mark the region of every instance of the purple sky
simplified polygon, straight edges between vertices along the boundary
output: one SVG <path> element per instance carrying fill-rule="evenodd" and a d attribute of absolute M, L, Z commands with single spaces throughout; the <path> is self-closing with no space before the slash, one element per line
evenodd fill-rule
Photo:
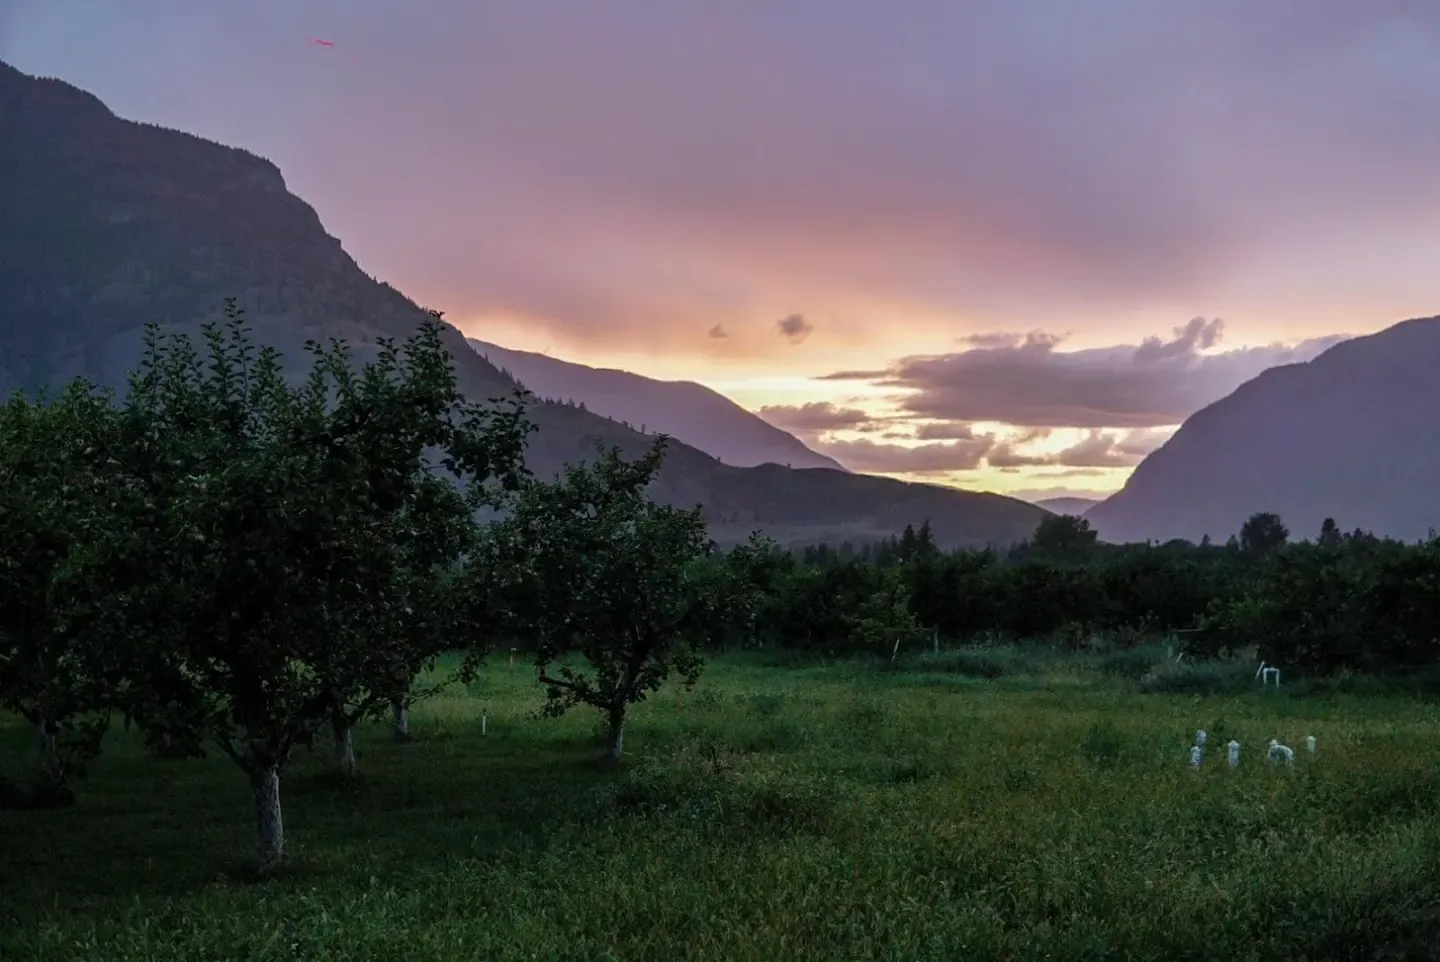
<path fill-rule="evenodd" d="M 121 115 L 171 125 L 271 157 L 365 268 L 490 341 L 654 374 L 707 380 L 781 424 L 851 408 L 871 417 L 806 434 L 851 465 L 999 487 L 1113 488 L 1144 443 L 1270 364 L 1314 356 L 1328 334 L 1366 332 L 1440 307 L 1440 4 L 1432 0 L 901 0 L 489 0 L 0 0 L 0 57 L 29 72 L 59 76 L 96 93 Z M 808 380 L 845 370 L 874 375 L 864 381 Z"/>

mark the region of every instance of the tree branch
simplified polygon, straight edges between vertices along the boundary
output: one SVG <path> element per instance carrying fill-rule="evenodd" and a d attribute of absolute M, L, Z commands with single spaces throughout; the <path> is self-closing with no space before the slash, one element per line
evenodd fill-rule
<path fill-rule="evenodd" d="M 575 683 L 559 679 L 554 679 L 547 675 L 544 668 L 542 667 L 539 674 L 539 681 L 543 684 L 570 690 L 579 694 L 583 693 L 584 689 Z"/>
<path fill-rule="evenodd" d="M 216 734 L 214 739 L 218 746 L 244 771 L 248 774 L 253 774 L 252 767 L 236 750 L 232 741 L 228 734 Z"/>

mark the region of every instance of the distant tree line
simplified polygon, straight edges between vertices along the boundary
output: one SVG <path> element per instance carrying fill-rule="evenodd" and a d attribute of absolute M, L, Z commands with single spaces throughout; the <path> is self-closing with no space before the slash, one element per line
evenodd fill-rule
<path fill-rule="evenodd" d="M 817 546 L 773 554 L 766 568 L 756 632 L 764 641 L 833 654 L 890 651 L 883 646 L 898 639 L 908 648 L 938 639 L 951 643 L 1047 638 L 1079 649 L 1102 639 L 1106 645 L 1135 644 L 1178 633 L 1184 650 L 1196 657 L 1218 657 L 1254 646 L 1262 659 L 1310 672 L 1396 672 L 1440 662 L 1440 539 L 1413 545 L 1356 530 L 1345 534 L 1328 518 L 1312 540 L 1293 541 L 1281 518 L 1272 513 L 1257 513 L 1224 545 L 1177 540 L 1163 544 L 1104 545 L 1084 518 L 1052 515 L 1041 522 L 1031 540 L 1003 549 L 944 551 L 937 548 L 927 525 L 863 548 Z"/>

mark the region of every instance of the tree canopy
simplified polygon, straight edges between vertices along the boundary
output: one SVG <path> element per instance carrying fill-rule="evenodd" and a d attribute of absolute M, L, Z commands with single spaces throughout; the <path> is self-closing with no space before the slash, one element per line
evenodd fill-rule
<path fill-rule="evenodd" d="M 602 712 L 609 732 L 606 754 L 612 761 L 621 758 L 626 711 L 675 675 L 692 686 L 701 669 L 700 647 L 752 617 L 755 591 L 740 562 L 755 557 L 753 543 L 728 566 L 707 564 L 715 552 L 700 509 L 683 510 L 655 503 L 645 492 L 662 463 L 666 439 L 661 435 L 643 458 L 627 463 L 616 450 L 604 450 L 594 462 L 571 467 L 552 483 L 530 483 L 506 506 L 510 516 L 492 527 L 476 570 L 497 587 L 510 630 L 533 637 L 540 680 L 547 690 L 546 713 L 557 716 L 577 705 L 588 705 Z M 583 659 L 585 667 L 576 666 L 572 654 Z"/>
<path fill-rule="evenodd" d="M 278 779 L 292 751 L 328 723 L 341 730 L 401 698 L 421 668 L 450 642 L 435 629 L 445 577 L 473 544 L 476 510 L 524 482 L 522 455 L 529 427 L 517 398 L 478 406 L 458 394 L 438 315 L 432 315 L 402 347 L 381 340 L 377 359 L 356 371 L 345 344 L 312 344 L 309 377 L 289 384 L 277 353 L 250 344 L 239 312 L 230 304 L 227 324 L 209 327 L 203 355 L 188 339 L 149 332 L 146 356 L 119 408 L 78 384 L 51 406 L 14 398 L 3 413 L 5 463 L 18 482 L 6 497 L 26 500 L 4 516 L 17 535 L 7 541 L 6 703 L 29 712 L 51 740 L 93 715 L 92 729 L 117 708 L 148 732 L 195 754 L 215 744 L 249 776 L 256 801 L 264 863 L 284 854 Z"/>

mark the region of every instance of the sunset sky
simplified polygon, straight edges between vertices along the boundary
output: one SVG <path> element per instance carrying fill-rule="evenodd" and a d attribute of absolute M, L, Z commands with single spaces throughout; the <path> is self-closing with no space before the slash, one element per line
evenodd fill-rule
<path fill-rule="evenodd" d="M 597 365 L 708 384 L 853 468 L 1020 494 L 1108 492 L 1186 416 L 1271 365 L 1310 358 L 1337 339 L 1440 310 L 1440 3 L 1426 0 L 306 0 L 0 0 L 0 59 L 92 90 L 122 116 L 168 125 L 268 156 L 365 268 L 484 340 Z"/>

